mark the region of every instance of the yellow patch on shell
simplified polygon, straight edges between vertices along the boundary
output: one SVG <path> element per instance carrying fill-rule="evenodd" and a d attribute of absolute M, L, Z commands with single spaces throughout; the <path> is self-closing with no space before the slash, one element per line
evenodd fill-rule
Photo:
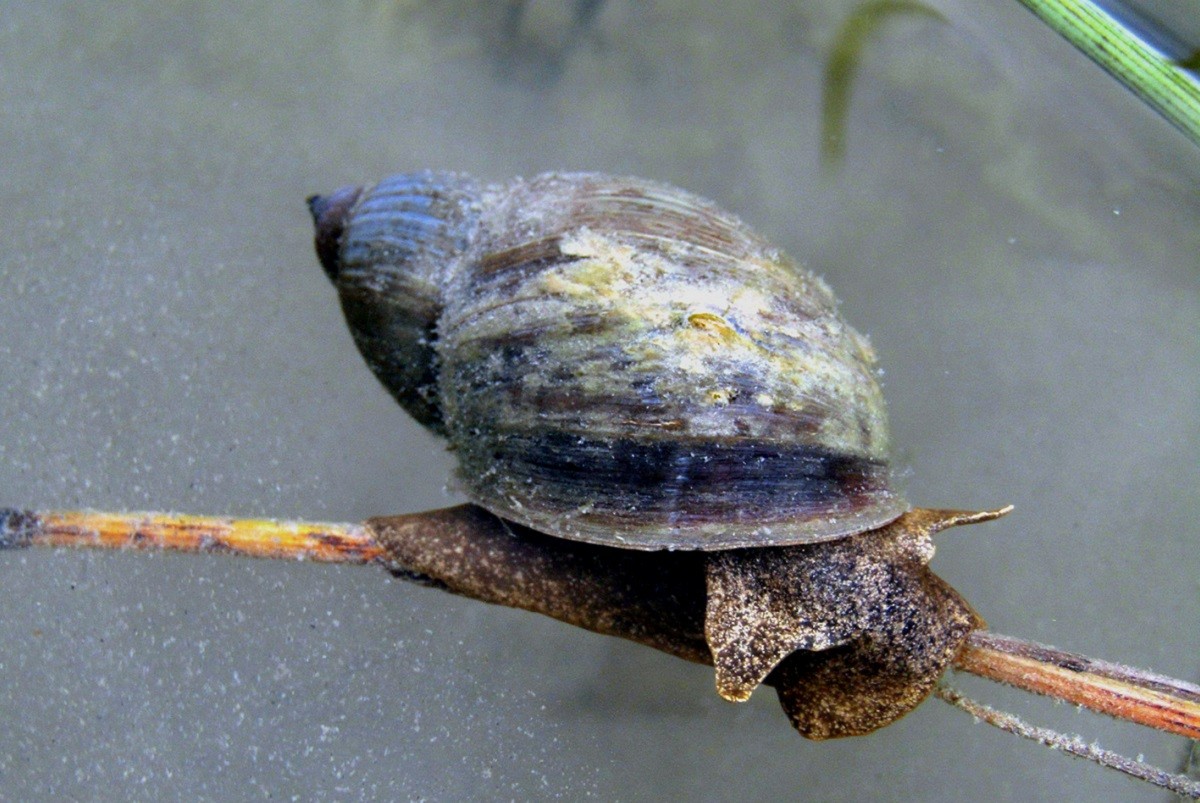
<path fill-rule="evenodd" d="M 737 390 L 733 388 L 721 387 L 710 389 L 705 393 L 703 398 L 711 405 L 721 407 L 727 406 L 737 395 Z"/>
<path fill-rule="evenodd" d="M 737 331 L 722 317 L 713 313 L 705 312 L 691 313 L 687 320 L 692 327 L 711 333 L 715 338 L 727 341 L 737 337 Z"/>
<path fill-rule="evenodd" d="M 739 331 L 724 317 L 714 312 L 689 312 L 682 326 L 678 326 L 674 334 L 676 341 L 682 345 L 679 368 L 689 373 L 702 374 L 711 370 L 708 358 L 713 355 L 718 355 L 756 362 L 765 357 L 761 344 Z M 716 404 L 718 399 L 711 399 Z"/>
<path fill-rule="evenodd" d="M 628 276 L 637 269 L 637 252 L 632 246 L 618 242 L 614 238 L 597 233 L 586 226 L 564 235 L 559 242 L 559 252 L 566 256 L 574 257 L 581 261 L 597 263 L 604 266 L 604 271 Z"/>
<path fill-rule="evenodd" d="M 757 350 L 757 344 L 737 331 L 723 316 L 710 312 L 696 312 L 688 314 L 685 325 L 678 330 L 678 337 L 684 341 L 689 349 L 693 349 L 700 353 L 711 353 L 736 350 L 747 351 Z"/>
<path fill-rule="evenodd" d="M 581 228 L 562 237 L 558 245 L 562 254 L 576 259 L 540 276 L 542 289 L 549 293 L 583 299 L 611 301 L 629 294 L 637 268 L 634 249 L 616 242 L 587 228 Z"/>
<path fill-rule="evenodd" d="M 539 280 L 542 289 L 550 293 L 600 305 L 610 311 L 646 326 L 664 326 L 670 323 L 670 312 L 662 302 L 654 282 L 664 271 L 661 258 L 641 253 L 635 247 L 585 227 L 565 234 L 558 243 L 561 254 L 577 258 L 541 274 Z"/>

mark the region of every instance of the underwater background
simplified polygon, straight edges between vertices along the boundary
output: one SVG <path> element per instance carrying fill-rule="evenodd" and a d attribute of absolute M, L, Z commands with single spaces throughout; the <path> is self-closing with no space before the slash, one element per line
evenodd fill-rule
<path fill-rule="evenodd" d="M 1006 520 L 940 535 L 934 567 L 1000 632 L 1194 681 L 1200 678 L 1200 151 L 1012 0 L 946 0 L 885 19 L 860 54 L 839 165 L 820 162 L 824 71 L 837 33 L 857 3 L 583 2 L 265 2 L 248 8 L 200 2 L 3 3 L 0 18 L 0 505 L 34 508 L 140 509 L 341 521 L 450 505 L 452 456 L 393 403 L 359 358 L 313 251 L 305 196 L 420 168 L 463 170 L 493 182 L 549 170 L 593 170 L 665 180 L 713 199 L 828 280 L 878 353 L 908 499 L 920 507 L 1017 507 Z M 1165 794 L 986 727 L 934 700 L 873 736 L 811 744 L 790 728 L 769 688 L 737 707 L 714 693 L 712 670 L 521 612 L 482 605 L 391 579 L 381 570 L 188 556 L 24 551 L 0 556 L 0 800 L 735 799 L 1168 799 Z M 971 694 L 1172 769 L 1183 766 L 1187 744 L 952 675 Z"/>

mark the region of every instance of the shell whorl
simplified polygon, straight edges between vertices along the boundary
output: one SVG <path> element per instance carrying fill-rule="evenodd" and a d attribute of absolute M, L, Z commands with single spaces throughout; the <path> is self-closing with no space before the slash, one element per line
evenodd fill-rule
<path fill-rule="evenodd" d="M 316 226 L 316 247 L 324 269 L 337 286 L 349 328 L 365 361 L 398 401 L 422 424 L 445 435 L 437 387 L 436 329 L 441 313 L 447 276 L 467 248 L 478 223 L 478 187 L 471 178 L 455 174 L 426 172 L 393 176 L 369 188 L 343 188 L 328 196 L 314 196 L 308 201 Z"/>
<path fill-rule="evenodd" d="M 734 217 L 696 196 L 659 183 L 593 174 L 549 174 L 485 189 L 458 175 L 424 173 L 390 178 L 343 204 L 333 276 L 357 342 L 378 376 L 419 420 L 447 436 L 458 457 L 460 485 L 472 500 L 499 515 L 553 535 L 631 548 L 718 549 L 832 539 L 878 527 L 908 509 L 891 487 L 885 410 L 866 341 L 840 319 L 835 298 L 823 281 L 798 267 Z M 319 248 L 323 223 L 315 203 Z"/>

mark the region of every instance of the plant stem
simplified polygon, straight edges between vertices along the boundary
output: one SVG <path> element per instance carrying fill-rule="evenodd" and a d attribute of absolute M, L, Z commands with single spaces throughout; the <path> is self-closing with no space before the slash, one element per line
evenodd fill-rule
<path fill-rule="evenodd" d="M 1084 707 L 1116 718 L 1200 740 L 1200 688 L 1192 684 L 1129 667 L 1092 659 L 1012 637 L 976 630 L 969 635 L 953 664 L 956 669 Z"/>
<path fill-rule="evenodd" d="M 1005 731 L 1043 744 L 1077 757 L 1083 758 L 1182 796 L 1200 800 L 1200 783 L 1185 776 L 1169 773 L 1145 762 L 1129 758 L 1088 743 L 1076 736 L 1070 736 L 1048 729 L 1034 726 L 1011 714 L 997 710 L 966 697 L 943 684 L 933 691 L 935 696 L 965 711 L 978 719 Z"/>
<path fill-rule="evenodd" d="M 361 524 L 338 524 L 174 515 L 155 513 L 112 513 L 81 511 L 32 512 L 0 509 L 0 549 L 29 546 L 102 548 L 107 549 L 152 549 L 193 553 L 220 553 L 248 557 L 359 563 L 373 562 L 385 557 L 385 551 L 368 528 Z"/>
<path fill-rule="evenodd" d="M 1136 36 L 1114 16 L 1089 0 L 1019 0 L 1048 25 L 1123 84 L 1193 141 L 1200 146 L 1200 82 L 1181 66 Z"/>
<path fill-rule="evenodd" d="M 535 610 L 605 634 L 631 639 L 692 661 L 710 664 L 712 660 L 688 612 L 664 610 L 657 600 L 636 600 L 632 589 L 623 587 L 633 566 L 626 561 L 662 559 L 661 554 L 614 550 L 612 571 L 594 572 L 591 600 L 610 595 L 626 606 L 622 617 L 561 604 L 557 609 L 502 588 L 507 581 L 499 572 L 466 582 L 467 571 L 450 562 L 417 566 L 415 560 L 427 558 L 440 541 L 472 536 L 495 557 L 496 566 L 503 569 L 506 556 L 522 542 L 512 537 L 496 539 L 497 520 L 468 506 L 358 524 L 324 524 L 141 513 L 47 512 L 0 510 L 0 549 L 37 546 L 148 549 L 380 565 L 404 577 L 435 585 L 490 602 Z M 1200 738 L 1200 686 L 987 631 L 972 632 L 952 664 L 955 668 L 1142 725 L 1196 739 Z M 579 569 L 566 561 L 559 568 L 565 574 Z M 563 578 L 571 586 L 579 580 Z"/>

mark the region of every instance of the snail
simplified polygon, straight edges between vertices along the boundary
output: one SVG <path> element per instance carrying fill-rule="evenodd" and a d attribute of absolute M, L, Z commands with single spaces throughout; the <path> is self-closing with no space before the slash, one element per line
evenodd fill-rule
<path fill-rule="evenodd" d="M 461 175 L 424 173 L 392 177 L 367 190 L 350 189 L 311 199 L 322 265 L 336 285 L 357 346 L 382 382 L 417 420 L 447 438 L 459 461 L 458 480 L 470 500 L 504 518 L 559 537 L 637 549 L 724 549 L 830 540 L 876 528 L 898 517 L 909 507 L 893 487 L 884 404 L 867 341 L 841 319 L 829 286 L 779 252 L 730 214 L 689 193 L 649 181 L 589 174 L 547 175 L 488 189 Z"/>
<path fill-rule="evenodd" d="M 663 183 L 597 174 L 548 174 L 491 187 L 458 173 L 419 172 L 309 198 L 319 261 L 337 289 L 352 337 L 378 379 L 416 420 L 447 439 L 458 460 L 457 482 L 471 502 L 510 523 L 574 544 L 624 552 L 674 550 L 703 556 L 703 628 L 722 696 L 740 701 L 769 676 L 788 676 L 779 693 L 795 725 L 813 739 L 868 732 L 912 709 L 929 692 L 969 630 L 982 624 L 966 602 L 927 569 L 933 531 L 1000 515 L 913 510 L 895 488 L 885 406 L 869 342 L 842 319 L 830 287 L 713 203 Z M 697 565 L 679 554 L 678 572 Z"/>

